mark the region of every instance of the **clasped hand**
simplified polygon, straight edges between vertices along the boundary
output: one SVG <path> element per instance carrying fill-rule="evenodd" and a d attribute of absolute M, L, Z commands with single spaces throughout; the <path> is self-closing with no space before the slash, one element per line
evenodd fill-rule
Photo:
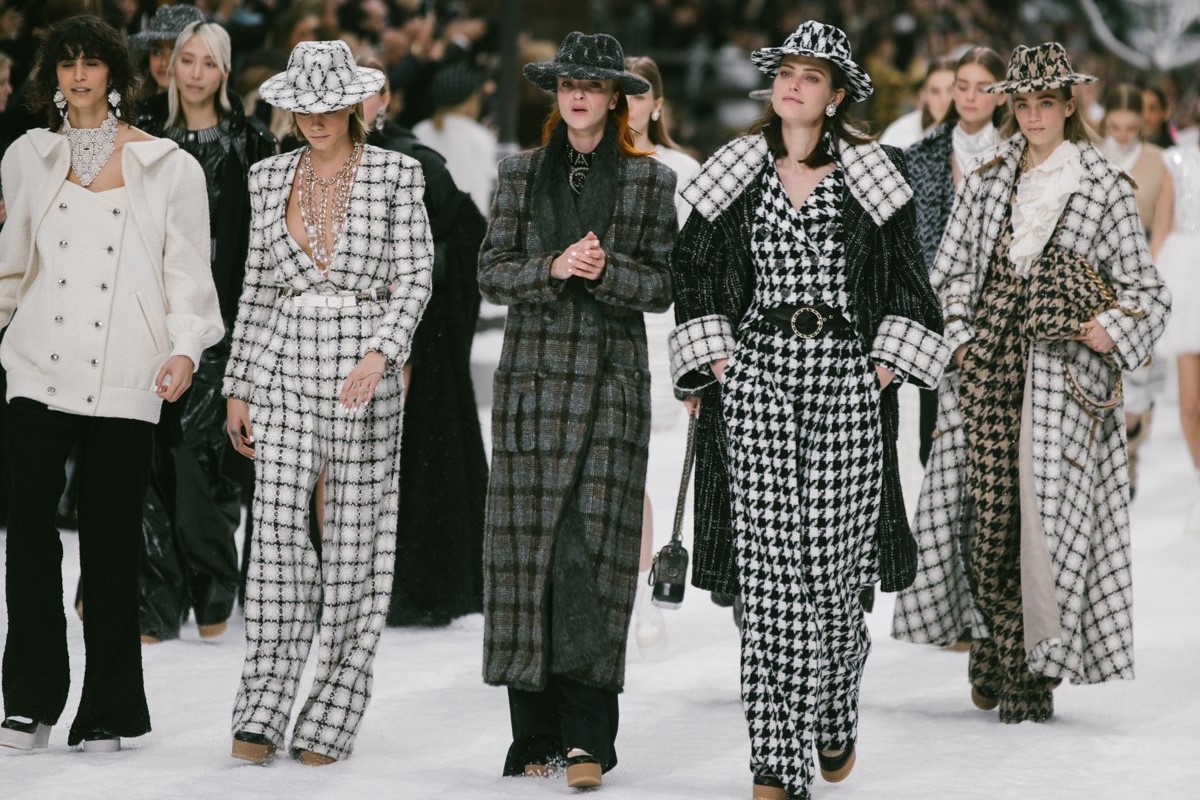
<path fill-rule="evenodd" d="M 550 276 L 562 281 L 574 276 L 578 276 L 588 280 L 598 280 L 602 274 L 606 263 L 606 254 L 594 232 L 589 231 L 586 236 L 568 247 L 551 262 Z"/>

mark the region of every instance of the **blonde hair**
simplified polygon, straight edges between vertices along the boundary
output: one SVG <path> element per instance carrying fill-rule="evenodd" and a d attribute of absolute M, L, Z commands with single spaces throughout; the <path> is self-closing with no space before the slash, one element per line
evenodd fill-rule
<path fill-rule="evenodd" d="M 197 21 L 186 26 L 177 37 L 170 61 L 170 79 L 167 92 L 168 112 L 164 128 L 169 129 L 179 124 L 181 107 L 175 73 L 175 67 L 181 50 L 193 36 L 200 38 L 221 74 L 221 81 L 215 96 L 215 104 L 221 112 L 220 116 L 228 115 L 232 110 L 228 95 L 228 84 L 231 71 L 231 42 L 228 34 L 223 27 L 215 23 Z"/>
<path fill-rule="evenodd" d="M 354 107 L 348 119 L 350 140 L 355 144 L 364 144 L 368 134 L 363 104 L 359 102 Z M 290 133 L 300 142 L 305 144 L 306 140 L 296 121 L 296 112 L 291 113 Z"/>

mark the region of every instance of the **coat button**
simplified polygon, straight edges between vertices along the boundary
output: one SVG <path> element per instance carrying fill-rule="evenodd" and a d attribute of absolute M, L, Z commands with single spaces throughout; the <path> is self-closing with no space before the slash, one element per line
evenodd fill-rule
<path fill-rule="evenodd" d="M 60 277 L 57 282 L 60 287 L 64 287 L 67 283 L 66 279 Z"/>
<path fill-rule="evenodd" d="M 100 286 L 101 291 L 107 291 L 109 287 L 110 286 L 106 283 L 102 283 Z"/>
<path fill-rule="evenodd" d="M 56 388 L 52 386 L 46 388 L 46 390 L 47 394 L 52 395 L 56 394 Z"/>
<path fill-rule="evenodd" d="M 112 215 L 115 217 L 119 217 L 121 214 L 121 210 L 118 208 L 114 208 L 112 211 Z"/>
<path fill-rule="evenodd" d="M 59 325 L 63 324 L 65 318 L 61 315 L 56 315 L 54 318 L 54 322 Z"/>
<path fill-rule="evenodd" d="M 59 244 L 60 248 L 65 248 L 69 245 L 68 244 L 67 240 L 60 240 L 58 244 Z"/>
<path fill-rule="evenodd" d="M 53 362 L 58 362 L 60 359 L 60 355 L 56 353 L 52 353 L 50 356 L 50 360 Z"/>
<path fill-rule="evenodd" d="M 99 363 L 99 360 L 95 358 L 91 358 L 89 362 L 92 367 L 97 367 Z"/>
<path fill-rule="evenodd" d="M 68 205 L 64 202 L 60 202 L 58 205 L 58 209 L 61 211 L 65 211 L 68 209 Z"/>
<path fill-rule="evenodd" d="M 86 397 L 86 401 L 89 405 L 90 404 L 94 403 L 94 399 L 95 399 L 93 395 L 90 395 Z"/>
<path fill-rule="evenodd" d="M 106 247 L 106 253 L 110 255 L 114 253 L 114 247 L 110 245 Z"/>
<path fill-rule="evenodd" d="M 94 328 L 98 330 L 102 328 L 104 324 L 100 321 L 96 321 L 92 324 L 94 324 Z"/>

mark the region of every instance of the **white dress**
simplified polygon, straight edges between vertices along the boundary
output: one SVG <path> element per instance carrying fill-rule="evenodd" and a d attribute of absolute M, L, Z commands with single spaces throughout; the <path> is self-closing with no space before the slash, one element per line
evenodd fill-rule
<path fill-rule="evenodd" d="M 1175 194 L 1173 227 L 1159 254 L 1158 267 L 1172 296 L 1172 311 L 1159 346 L 1162 353 L 1200 353 L 1200 255 L 1200 196 L 1200 146 L 1192 144 L 1174 146 L 1165 151 L 1164 158 L 1173 181 Z"/>

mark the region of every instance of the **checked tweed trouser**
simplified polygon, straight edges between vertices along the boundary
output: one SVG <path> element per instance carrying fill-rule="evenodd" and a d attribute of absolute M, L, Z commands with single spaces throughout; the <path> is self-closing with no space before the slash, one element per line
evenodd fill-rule
<path fill-rule="evenodd" d="M 281 747 L 297 690 L 319 620 L 318 658 L 313 686 L 294 724 L 291 746 L 339 759 L 349 755 L 371 693 L 373 661 L 390 600 L 395 552 L 402 403 L 398 371 L 388 372 L 378 385 L 374 401 L 353 411 L 336 403 L 340 385 L 358 359 L 359 349 L 349 337 L 340 336 L 337 317 L 290 319 L 288 335 L 300 345 L 286 349 L 268 389 L 258 390 L 251 411 L 256 446 L 255 527 L 246 592 L 246 660 L 233 714 L 233 731 L 260 733 Z M 308 504 L 321 470 L 326 469 L 322 554 L 318 556 L 309 537 Z"/>

